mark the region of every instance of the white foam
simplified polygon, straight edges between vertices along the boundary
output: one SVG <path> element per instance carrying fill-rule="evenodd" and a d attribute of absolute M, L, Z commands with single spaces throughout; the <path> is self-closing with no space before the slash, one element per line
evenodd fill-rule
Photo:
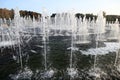
<path fill-rule="evenodd" d="M 76 77 L 78 74 L 78 70 L 74 68 L 68 68 L 67 71 L 68 71 L 68 75 L 72 76 L 70 77 L 72 78 Z"/>
<path fill-rule="evenodd" d="M 3 41 L 1 42 L 0 43 L 0 47 L 3 47 L 12 46 L 18 43 L 15 41 Z"/>
<path fill-rule="evenodd" d="M 33 73 L 27 66 L 26 68 L 25 66 L 24 71 L 20 71 L 18 74 L 14 75 L 10 74 L 12 75 L 10 75 L 13 80 L 23 79 L 21 80 L 25 79 L 29 79 L 30 80 L 33 74 Z"/>
<path fill-rule="evenodd" d="M 96 54 L 102 55 L 106 54 L 110 52 L 116 52 L 119 48 L 120 50 L 120 44 L 117 42 L 105 42 L 103 43 L 107 46 L 103 47 L 97 48 L 91 48 L 86 51 L 82 50 L 80 50 L 82 53 L 88 55 L 89 54 L 94 55 L 98 55 Z"/>

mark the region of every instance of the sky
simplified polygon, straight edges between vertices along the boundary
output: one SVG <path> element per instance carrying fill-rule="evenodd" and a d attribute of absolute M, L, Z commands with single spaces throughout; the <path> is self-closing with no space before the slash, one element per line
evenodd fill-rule
<path fill-rule="evenodd" d="M 74 10 L 74 12 L 85 13 L 83 14 L 90 13 L 96 14 L 100 11 L 105 11 L 107 15 L 108 14 L 113 14 L 120 15 L 120 0 L 0 0 L 0 8 L 5 8 L 10 9 L 14 8 L 13 9 L 17 7 L 20 9 L 18 10 L 23 10 L 34 11 L 40 13 L 42 13 L 43 8 L 45 8 L 47 10 L 48 14 L 54 13 L 57 12 L 65 12 L 69 11 Z"/>

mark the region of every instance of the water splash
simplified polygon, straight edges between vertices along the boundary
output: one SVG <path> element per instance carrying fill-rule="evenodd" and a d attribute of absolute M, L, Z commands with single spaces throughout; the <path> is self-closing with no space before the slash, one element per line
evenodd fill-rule
<path fill-rule="evenodd" d="M 75 79 L 73 78 L 78 77 L 78 70 L 74 68 L 67 68 L 68 75 L 72 78 Z"/>
<path fill-rule="evenodd" d="M 33 72 L 27 67 L 25 67 L 23 71 L 21 69 L 18 73 L 18 74 L 13 75 L 13 74 L 10 75 L 11 79 L 16 80 L 25 79 L 29 79 L 30 80 L 33 74 Z"/>

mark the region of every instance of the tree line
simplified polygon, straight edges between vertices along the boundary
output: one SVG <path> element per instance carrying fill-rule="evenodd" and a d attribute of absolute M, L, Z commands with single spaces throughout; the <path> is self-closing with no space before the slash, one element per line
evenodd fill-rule
<path fill-rule="evenodd" d="M 9 18 L 13 19 L 14 17 L 14 10 L 13 9 L 9 10 L 5 8 L 4 9 L 0 8 L 0 18 L 4 18 L 9 19 Z M 25 17 L 31 16 L 29 17 L 33 18 L 34 15 L 35 19 L 39 19 L 38 18 L 39 15 L 41 18 L 41 14 L 36 12 L 24 10 L 20 10 L 20 16 Z M 118 19 L 120 23 L 120 15 L 106 15 L 104 11 L 103 14 L 103 15 L 106 19 L 106 21 L 113 22 L 117 19 Z M 81 18 L 79 17 L 83 18 L 85 15 L 87 20 L 88 19 L 93 20 L 93 16 L 96 20 L 97 19 L 97 15 L 89 14 L 76 13 L 75 15 L 77 18 Z M 52 17 L 56 17 L 54 16 L 58 13 L 54 13 L 50 16 Z"/>
<path fill-rule="evenodd" d="M 14 10 L 13 9 L 9 10 L 5 8 L 4 9 L 0 8 L 0 18 L 4 18 L 9 19 L 9 18 L 13 19 L 14 17 Z M 25 17 L 29 17 L 29 15 L 32 19 L 34 15 L 35 19 L 38 19 L 38 16 L 41 16 L 41 14 L 36 12 L 23 10 L 20 10 L 20 16 Z"/>

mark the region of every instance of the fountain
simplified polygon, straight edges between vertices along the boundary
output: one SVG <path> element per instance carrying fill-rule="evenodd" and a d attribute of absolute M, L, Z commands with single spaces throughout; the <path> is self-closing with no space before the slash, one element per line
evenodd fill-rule
<path fill-rule="evenodd" d="M 12 56 L 9 60 L 15 62 L 16 60 L 16 64 L 21 65 L 16 68 L 18 68 L 15 73 L 9 75 L 10 78 L 14 80 L 25 79 L 44 79 L 42 80 L 49 79 L 53 79 L 57 80 L 64 79 L 68 80 L 68 79 L 72 80 L 77 79 L 79 80 L 84 79 L 88 79 L 93 80 L 89 77 L 93 77 L 93 79 L 103 79 L 100 77 L 104 76 L 108 76 L 108 79 L 112 78 L 110 72 L 107 72 L 107 70 L 111 71 L 117 70 L 116 73 L 120 71 L 120 64 L 119 60 L 120 56 L 119 51 L 120 47 L 119 24 L 118 19 L 113 23 L 107 23 L 107 24 L 102 12 L 98 13 L 97 19 L 93 18 L 94 19 L 87 19 L 86 16 L 82 17 L 79 16 L 79 18 L 75 17 L 75 13 L 73 12 L 56 13 L 55 17 L 51 17 L 45 12 L 47 11 L 43 11 L 42 16 L 38 16 L 37 20 L 36 21 L 36 16 L 30 17 L 32 16 L 24 17 L 20 17 L 19 10 L 16 8 L 14 11 L 15 15 L 13 20 L 11 19 L 8 20 L 4 18 L 0 20 L 0 43 L 1 53 L 5 52 L 6 53 L 4 49 L 10 50 L 12 51 L 8 51 L 12 54 Z M 38 56 L 35 60 L 33 57 L 34 54 L 36 56 L 41 55 L 40 58 Z M 111 40 L 114 39 L 118 41 L 112 41 L 108 41 Z M 86 49 L 86 45 L 88 47 L 90 44 L 90 47 Z M 33 63 L 29 66 L 29 62 Z M 56 65 L 58 64 L 59 61 L 61 65 Z M 111 61 L 107 60 L 106 61 L 107 58 L 111 60 Z M 35 69 L 34 66 L 38 66 Z M 107 66 L 108 69 L 106 69 L 106 64 Z M 82 47 L 85 46 L 85 49 Z M 51 58 L 55 58 L 56 59 L 51 59 Z M 64 55 L 65 53 L 65 57 L 64 59 Z M 18 60 L 19 63 L 17 63 Z M 104 57 L 106 58 L 105 60 Z M 9 65 L 11 64 L 10 62 Z M 110 64 L 110 69 L 109 67 Z"/>
<path fill-rule="evenodd" d="M 76 35 L 75 36 L 76 28 L 76 19 L 73 12 L 72 14 L 71 12 L 70 18 L 71 22 L 70 20 L 71 24 L 70 22 L 71 26 L 71 30 L 72 28 L 71 32 L 72 30 L 71 39 L 71 47 L 70 60 L 70 68 L 67 69 L 68 73 L 69 76 L 70 74 L 70 79 L 76 77 L 77 77 L 77 73 L 78 75 L 77 70 L 75 67 L 74 65 L 73 67 L 73 55 L 75 51 L 74 47 L 75 49 L 75 47 L 74 43 Z M 75 23 L 74 24 L 74 22 L 75 22 Z"/>
<path fill-rule="evenodd" d="M 19 9 L 17 7 L 14 11 L 15 16 L 14 17 L 14 23 L 15 27 L 14 27 L 16 32 L 15 33 L 16 39 L 19 44 L 18 45 L 19 50 L 18 48 L 19 52 L 18 50 L 19 53 L 19 56 L 21 68 L 22 70 L 23 68 L 22 56 L 21 47 L 21 40 L 20 31 L 22 31 L 21 28 L 22 30 L 21 25 L 22 25 L 20 19 Z"/>
<path fill-rule="evenodd" d="M 115 35 L 116 33 L 115 37 L 117 38 L 119 45 L 120 48 L 120 36 L 119 35 L 120 31 L 118 19 L 117 18 L 114 25 L 116 25 L 113 27 L 117 28 L 112 30 L 115 30 Z M 119 57 L 120 54 L 119 53 L 120 49 L 117 49 L 116 54 L 114 66 L 116 67 L 119 72 L 120 72 L 120 62 L 119 64 L 120 60 L 119 62 L 120 55 Z"/>
<path fill-rule="evenodd" d="M 33 73 L 34 72 L 30 71 L 32 70 L 27 67 L 28 66 L 24 67 L 23 62 L 23 56 L 26 55 L 22 53 L 22 49 L 21 44 L 22 46 L 23 42 L 22 36 L 24 36 L 22 33 L 22 32 L 24 28 L 23 24 L 22 23 L 22 18 L 20 17 L 19 10 L 17 7 L 14 11 L 15 16 L 14 17 L 14 26 L 12 27 L 15 31 L 13 35 L 14 37 L 15 35 L 15 40 L 17 43 L 17 47 L 14 48 L 18 48 L 18 50 L 16 49 L 18 51 L 15 51 L 19 53 L 18 54 L 19 59 L 18 60 L 20 64 L 20 69 L 17 74 L 13 74 L 15 75 L 11 74 L 10 76 L 13 80 L 24 79 L 30 79 L 32 77 Z M 17 59 L 16 56 L 13 55 L 13 58 L 16 60 Z"/>
<path fill-rule="evenodd" d="M 54 19 L 53 18 L 54 21 L 52 25 L 51 26 L 51 30 L 55 31 L 54 32 L 54 36 L 70 36 L 69 31 L 70 33 L 71 28 L 70 25 L 71 27 L 70 23 L 70 19 L 71 21 L 70 16 L 72 16 L 68 13 L 57 13 Z M 65 32 L 65 33 L 64 34 L 64 32 Z"/>
<path fill-rule="evenodd" d="M 43 13 L 42 19 L 43 21 L 42 20 L 43 24 L 43 38 L 44 50 L 44 58 L 45 62 L 44 67 L 45 65 L 45 70 L 47 70 L 47 56 L 46 58 L 47 52 L 47 42 L 46 44 L 47 40 L 47 36 L 48 37 L 47 33 L 47 29 L 46 31 L 47 27 L 46 22 L 47 24 L 46 19 L 46 17 L 48 16 L 44 15 L 46 13 Z"/>
<path fill-rule="evenodd" d="M 107 33 L 108 37 L 107 39 L 110 40 L 118 40 L 119 30 L 119 23 L 117 18 L 116 21 L 113 23 L 108 23 L 107 25 L 108 35 Z"/>
<path fill-rule="evenodd" d="M 103 12 L 100 12 L 98 15 L 96 22 L 96 25 L 94 27 L 94 33 L 96 36 L 96 40 L 95 38 L 96 44 L 95 42 L 96 46 L 96 50 L 98 47 L 99 41 L 104 41 L 105 40 L 103 35 L 105 34 L 105 18 L 103 16 Z M 94 61 L 93 70 L 91 69 L 90 71 L 90 75 L 93 74 L 95 75 L 92 75 L 96 77 L 94 78 L 99 78 L 101 74 L 100 75 L 99 71 L 95 71 L 98 70 L 96 65 L 97 61 L 97 55 L 99 54 L 95 53 L 94 56 Z M 101 70 L 100 69 L 100 71 L 101 71 Z M 96 74 L 96 72 L 97 72 L 97 73 Z"/>
<path fill-rule="evenodd" d="M 54 74 L 54 70 L 50 69 L 48 69 L 47 61 L 47 57 L 48 47 L 47 47 L 49 40 L 49 30 L 48 21 L 49 19 L 46 13 L 46 11 L 44 8 L 42 17 L 42 21 L 43 25 L 42 23 L 43 31 L 43 35 L 42 40 L 43 38 L 43 42 L 44 48 L 43 46 L 44 50 L 44 63 L 45 71 L 41 74 L 43 74 L 42 77 L 45 78 L 51 78 Z"/>
<path fill-rule="evenodd" d="M 88 40 L 89 35 L 88 31 L 88 27 L 86 17 L 84 15 L 83 22 L 81 18 L 79 19 L 78 20 L 78 24 L 77 25 L 78 29 L 76 33 L 76 39 L 75 44 L 87 44 L 91 42 Z"/>

